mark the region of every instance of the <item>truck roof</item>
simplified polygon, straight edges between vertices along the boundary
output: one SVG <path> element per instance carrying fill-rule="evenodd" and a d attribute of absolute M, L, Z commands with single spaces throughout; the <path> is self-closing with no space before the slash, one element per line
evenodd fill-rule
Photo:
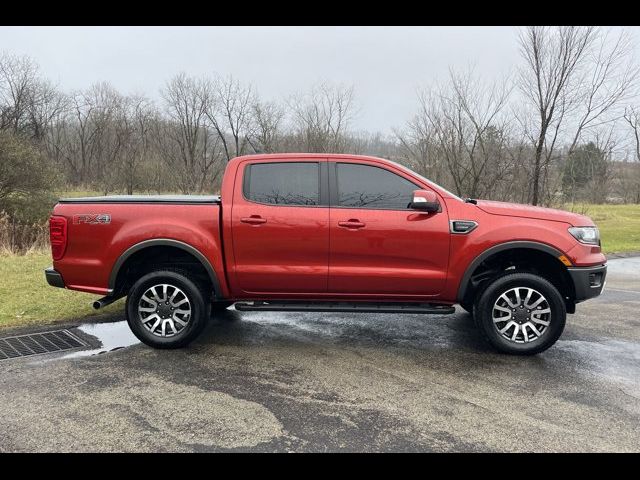
<path fill-rule="evenodd" d="M 239 161 L 253 159 L 263 159 L 276 158 L 280 159 L 287 158 L 322 158 L 326 159 L 339 158 L 347 158 L 354 159 L 371 160 L 389 162 L 390 160 L 378 157 L 366 155 L 331 153 L 268 153 L 263 154 L 257 154 L 245 155 L 233 158 L 231 161 Z"/>

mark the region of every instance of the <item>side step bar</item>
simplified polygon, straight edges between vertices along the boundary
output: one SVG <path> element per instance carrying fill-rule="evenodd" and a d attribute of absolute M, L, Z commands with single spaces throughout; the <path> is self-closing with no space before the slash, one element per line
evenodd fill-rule
<path fill-rule="evenodd" d="M 455 313 L 455 307 L 448 305 L 443 305 L 424 303 L 384 303 L 362 302 L 309 302 L 287 301 L 271 301 L 269 302 L 259 301 L 253 302 L 239 302 L 235 303 L 235 309 L 239 311 L 280 311 L 303 312 L 348 312 L 371 313 L 398 313 L 421 314 L 451 314 Z"/>

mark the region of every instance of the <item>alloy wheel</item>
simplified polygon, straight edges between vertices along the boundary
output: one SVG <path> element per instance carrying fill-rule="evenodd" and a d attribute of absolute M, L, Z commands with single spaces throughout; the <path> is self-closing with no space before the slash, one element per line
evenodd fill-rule
<path fill-rule="evenodd" d="M 527 287 L 514 287 L 501 294 L 495 302 L 492 311 L 492 317 L 494 326 L 503 338 L 516 343 L 528 343 L 536 340 L 543 336 L 548 329 L 551 321 L 551 309 L 548 300 L 537 290 Z"/>
<path fill-rule="evenodd" d="M 191 303 L 185 293 L 179 288 L 170 284 L 157 284 L 147 289 L 138 302 L 138 315 L 144 327 L 154 335 L 161 337 L 171 337 L 176 335 L 185 329 L 191 319 L 192 313 Z"/>

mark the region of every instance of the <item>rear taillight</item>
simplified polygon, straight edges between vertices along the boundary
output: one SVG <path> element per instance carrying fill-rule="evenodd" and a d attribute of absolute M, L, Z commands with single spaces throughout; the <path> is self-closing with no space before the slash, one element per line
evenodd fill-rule
<path fill-rule="evenodd" d="M 65 217 L 57 216 L 51 216 L 49 220 L 50 240 L 53 260 L 59 260 L 64 256 L 67 244 L 67 220 Z"/>

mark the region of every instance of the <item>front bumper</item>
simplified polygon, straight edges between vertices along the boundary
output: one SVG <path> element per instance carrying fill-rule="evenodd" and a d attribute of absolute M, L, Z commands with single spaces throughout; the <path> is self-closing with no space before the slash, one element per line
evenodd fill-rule
<path fill-rule="evenodd" d="M 48 285 L 61 288 L 65 288 L 65 284 L 61 274 L 52 267 L 48 267 L 50 268 L 45 269 L 45 275 Z"/>
<path fill-rule="evenodd" d="M 606 282 L 607 264 L 591 267 L 570 267 L 567 269 L 573 281 L 575 292 L 575 302 L 577 303 L 596 296 L 600 295 Z"/>

